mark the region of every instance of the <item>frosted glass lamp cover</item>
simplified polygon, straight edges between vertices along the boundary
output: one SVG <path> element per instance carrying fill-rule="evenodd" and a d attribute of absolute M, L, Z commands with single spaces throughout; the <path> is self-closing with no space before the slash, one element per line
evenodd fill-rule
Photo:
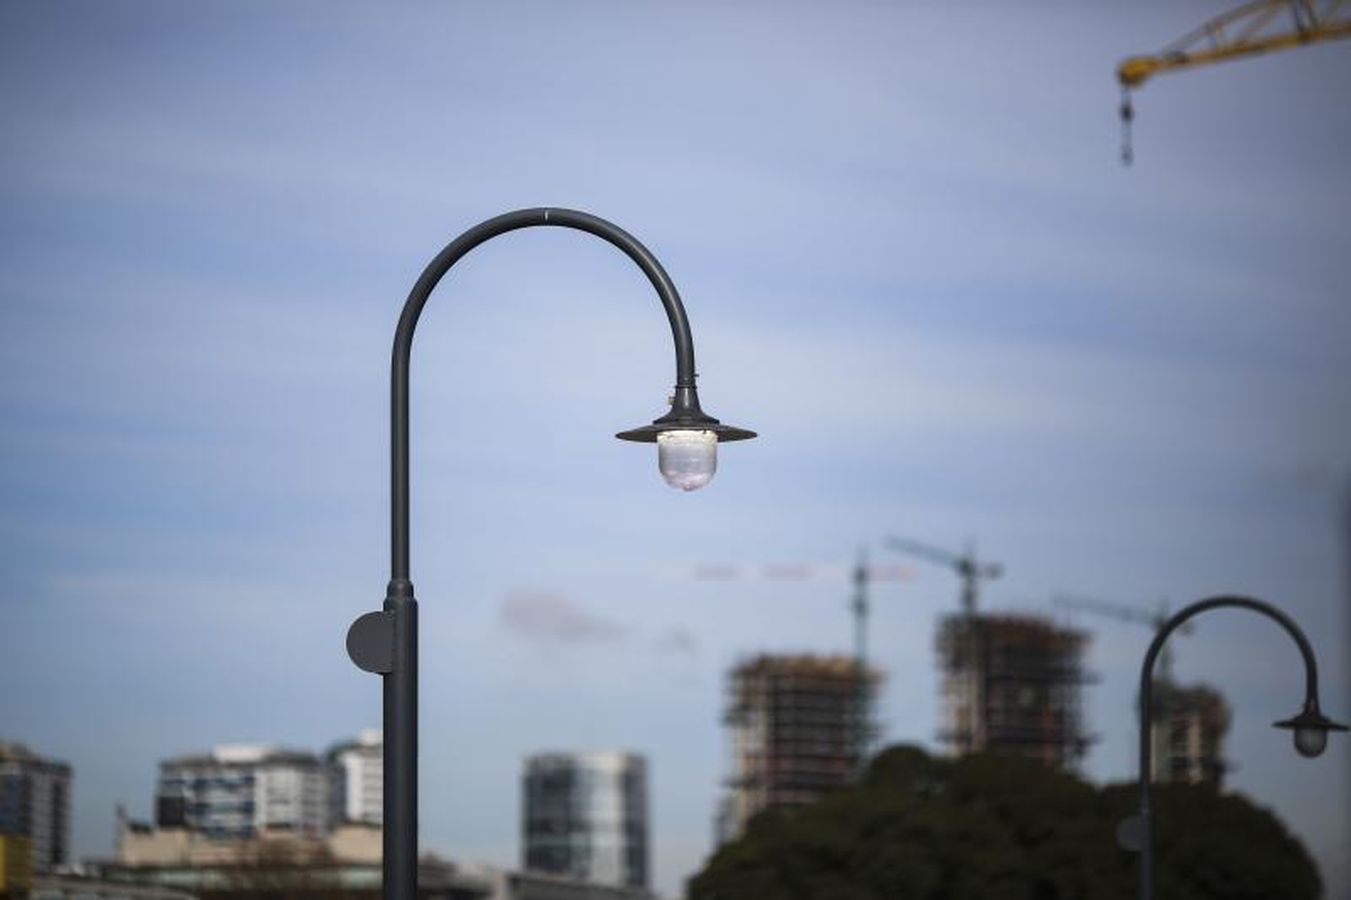
<path fill-rule="evenodd" d="M 671 486 L 684 491 L 696 490 L 708 484 L 717 469 L 717 436 L 712 430 L 668 430 L 657 435 L 659 469 L 665 481 Z"/>
<path fill-rule="evenodd" d="M 1293 734 L 1294 744 L 1298 753 L 1306 758 L 1313 758 L 1322 754 L 1327 744 L 1327 729 L 1315 726 L 1302 726 L 1294 729 Z"/>
<path fill-rule="evenodd" d="M 1301 756 L 1312 758 L 1321 755 L 1326 748 L 1329 731 L 1347 731 L 1346 727 L 1325 717 L 1317 708 L 1317 701 L 1314 700 L 1298 715 L 1290 719 L 1275 723 L 1276 727 L 1292 730 L 1295 748 Z"/>

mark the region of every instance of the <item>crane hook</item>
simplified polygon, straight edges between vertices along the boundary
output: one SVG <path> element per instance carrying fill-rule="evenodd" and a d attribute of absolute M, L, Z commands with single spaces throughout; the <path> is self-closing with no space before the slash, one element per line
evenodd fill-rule
<path fill-rule="evenodd" d="M 1123 85 L 1122 90 L 1122 100 L 1119 108 L 1122 140 L 1121 149 L 1121 159 L 1124 166 L 1130 166 L 1133 161 L 1132 128 L 1134 113 L 1130 89 Z"/>

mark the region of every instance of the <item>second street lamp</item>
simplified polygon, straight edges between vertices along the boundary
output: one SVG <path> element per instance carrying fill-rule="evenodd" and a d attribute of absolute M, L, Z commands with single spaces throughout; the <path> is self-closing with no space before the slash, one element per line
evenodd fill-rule
<path fill-rule="evenodd" d="M 391 384 L 391 576 L 382 610 L 361 616 L 349 629 L 346 647 L 356 666 L 383 676 L 384 769 L 382 886 L 383 900 L 415 900 L 417 887 L 417 605 L 409 573 L 409 371 L 413 334 L 422 311 L 437 283 L 457 261 L 484 241 L 508 232 L 535 226 L 565 227 L 591 233 L 620 249 L 641 269 L 655 289 L 668 318 L 675 347 L 676 379 L 669 412 L 649 424 L 616 434 L 619 439 L 657 444 L 659 470 L 668 484 L 685 491 L 706 485 L 716 471 L 718 443 L 755 438 L 754 432 L 724 424 L 702 411 L 697 394 L 693 343 L 683 304 L 670 278 L 649 250 L 631 235 L 604 219 L 570 209 L 535 208 L 506 213 L 478 224 L 447 245 L 424 269 L 405 303 L 394 337 Z"/>
<path fill-rule="evenodd" d="M 1150 782 L 1152 772 L 1153 672 L 1154 664 L 1168 636 L 1186 621 L 1199 614 L 1216 608 L 1241 608 L 1259 613 L 1275 621 L 1290 635 L 1299 649 L 1305 668 L 1305 695 L 1300 713 L 1292 718 L 1273 723 L 1273 727 L 1292 730 L 1295 749 L 1304 757 L 1316 757 L 1325 750 L 1328 732 L 1348 729 L 1323 715 L 1319 706 L 1317 662 L 1311 646 L 1300 627 L 1282 610 L 1264 601 L 1242 596 L 1218 596 L 1196 602 L 1182 609 L 1161 625 L 1146 652 L 1140 675 L 1140 708 L 1139 779 L 1140 807 L 1138 819 L 1123 824 L 1122 836 L 1127 844 L 1137 842 L 1140 855 L 1138 893 L 1140 900 L 1154 900 L 1154 834 Z M 1135 835 L 1129 834 L 1126 824 L 1133 824 L 1139 829 Z"/>

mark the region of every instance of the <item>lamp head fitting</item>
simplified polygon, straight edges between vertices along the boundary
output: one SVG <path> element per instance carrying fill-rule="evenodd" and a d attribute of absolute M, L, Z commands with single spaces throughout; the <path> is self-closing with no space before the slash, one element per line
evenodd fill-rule
<path fill-rule="evenodd" d="M 751 439 L 757 436 L 755 432 L 725 424 L 701 411 L 695 387 L 678 386 L 672 398 L 670 411 L 650 424 L 615 434 L 621 440 L 658 444 L 658 468 L 668 484 L 683 491 L 693 491 L 706 485 L 717 470 L 717 443 Z"/>
<path fill-rule="evenodd" d="M 1295 717 L 1273 723 L 1274 727 L 1292 730 L 1295 749 L 1303 757 L 1314 758 L 1322 754 L 1326 748 L 1329 731 L 1348 731 L 1347 727 L 1325 717 L 1318 708 L 1316 701 L 1310 701 L 1302 712 Z"/>

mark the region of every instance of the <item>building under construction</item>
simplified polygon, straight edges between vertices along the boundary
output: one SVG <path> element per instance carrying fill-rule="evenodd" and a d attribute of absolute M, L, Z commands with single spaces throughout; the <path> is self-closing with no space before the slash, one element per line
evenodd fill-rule
<path fill-rule="evenodd" d="M 1155 782 L 1171 782 L 1208 785 L 1217 789 L 1221 788 L 1225 768 L 1224 743 L 1231 721 L 1231 711 L 1221 694 L 1206 685 L 1183 687 L 1165 682 L 1157 682 L 1155 686 L 1155 720 L 1152 733 L 1153 747 L 1151 779 Z"/>
<path fill-rule="evenodd" d="M 939 736 L 953 755 L 985 751 L 1028 757 L 1060 769 L 1075 770 L 1090 743 L 1084 732 L 1080 704 L 1081 688 L 1086 679 L 1081 660 L 1088 640 L 1086 632 L 1060 627 L 1045 618 L 1020 615 L 961 614 L 944 617 L 940 622 L 936 648 L 941 667 L 944 723 Z"/>
<path fill-rule="evenodd" d="M 720 843 L 739 835 L 751 817 L 762 810 L 807 805 L 852 782 L 866 757 L 866 749 L 875 730 L 870 712 L 881 675 L 869 668 L 864 675 L 857 659 L 845 656 L 761 655 L 738 664 L 730 673 L 725 719 L 730 731 L 732 757 L 729 790 L 720 810 L 717 830 Z"/>

